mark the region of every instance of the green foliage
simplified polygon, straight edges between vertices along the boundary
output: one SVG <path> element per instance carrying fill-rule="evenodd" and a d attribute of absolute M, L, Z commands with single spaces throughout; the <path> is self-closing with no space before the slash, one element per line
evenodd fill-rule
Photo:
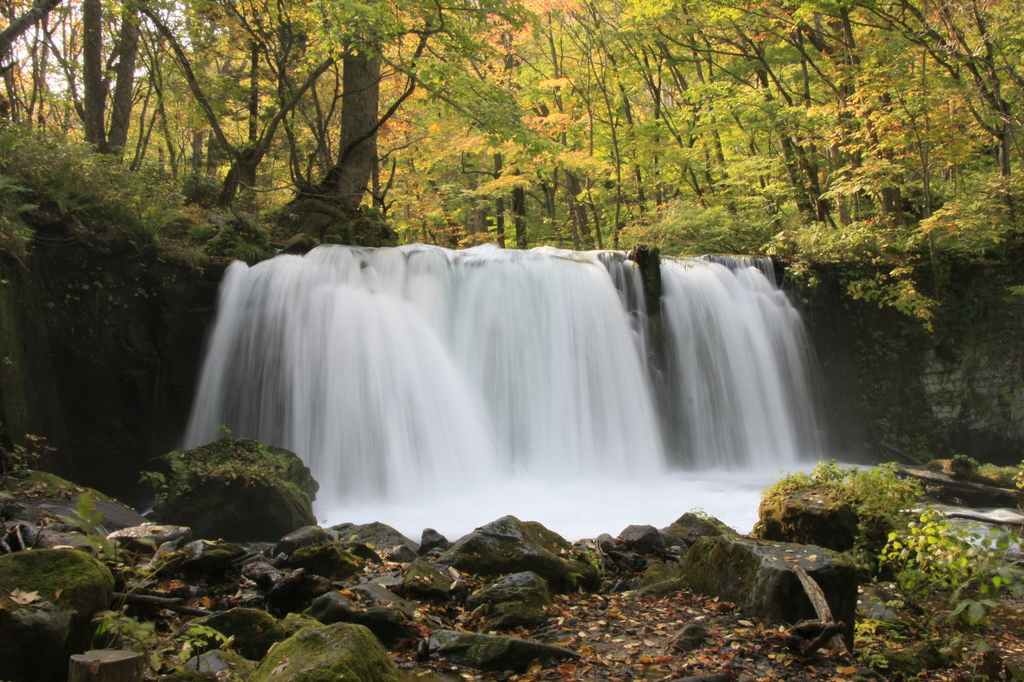
<path fill-rule="evenodd" d="M 132 244 L 136 250 L 152 248 L 166 241 L 181 244 L 198 216 L 183 207 L 182 196 L 173 177 L 151 168 L 131 171 L 108 155 L 98 154 L 90 146 L 67 139 L 56 140 L 34 129 L 12 126 L 0 131 L 0 249 L 20 258 L 25 256 L 33 238 L 63 241 L 69 237 L 90 242 L 123 241 Z"/>
<path fill-rule="evenodd" d="M 117 557 L 117 548 L 115 544 L 107 539 L 105 534 L 100 531 L 100 526 L 104 519 L 103 513 L 97 510 L 94 496 L 91 492 L 87 491 L 80 494 L 76 503 L 76 517 L 65 517 L 65 520 L 77 528 L 96 551 L 98 557 L 109 562 L 114 562 Z"/>
<path fill-rule="evenodd" d="M 225 649 L 231 646 L 233 639 L 207 626 L 187 624 L 178 632 L 160 633 L 155 622 L 140 620 L 127 614 L 128 605 L 124 605 L 118 609 L 99 612 L 92 620 L 96 627 L 93 644 L 97 648 L 108 648 L 125 649 L 143 654 L 150 676 L 154 676 L 163 671 L 179 671 L 184 669 L 184 664 L 197 653 L 206 649 L 213 644 Z"/>
<path fill-rule="evenodd" d="M 922 512 L 903 529 L 891 532 L 880 559 L 896 570 L 897 582 L 909 595 L 925 596 L 937 590 L 949 591 L 951 610 L 950 616 L 968 625 L 980 623 L 986 619 L 988 610 L 996 606 L 1001 593 L 1007 589 L 1016 599 L 1024 595 L 1024 568 L 1005 559 L 1005 552 L 1010 546 L 1010 537 L 997 531 L 987 535 L 966 530 L 949 522 L 940 512 L 928 509 Z"/>
<path fill-rule="evenodd" d="M 800 472 L 789 474 L 763 492 L 762 498 L 766 500 L 788 497 L 799 492 L 815 491 L 829 498 L 849 503 L 858 520 L 858 538 L 855 552 L 877 552 L 885 543 L 888 533 L 901 523 L 902 515 L 924 494 L 921 486 L 915 480 L 898 478 L 895 473 L 895 465 L 882 465 L 871 468 L 844 467 L 833 460 L 819 462 L 810 473 Z"/>

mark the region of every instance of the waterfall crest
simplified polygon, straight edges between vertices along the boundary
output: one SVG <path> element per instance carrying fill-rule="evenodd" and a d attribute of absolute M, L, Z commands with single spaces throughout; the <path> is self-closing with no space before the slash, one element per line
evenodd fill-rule
<path fill-rule="evenodd" d="M 758 262 L 663 261 L 662 344 L 651 339 L 639 269 L 618 252 L 578 253 L 545 248 L 522 252 L 485 246 L 461 251 L 414 245 L 395 248 L 320 246 L 305 256 L 280 256 L 252 267 L 237 262 L 227 270 L 184 445 L 194 447 L 218 437 L 218 426 L 293 450 L 301 456 L 321 484 L 320 503 L 329 505 L 343 499 L 400 497 L 438 485 L 480 485 L 510 475 L 559 479 L 583 474 L 608 478 L 650 476 L 681 460 L 698 467 L 786 466 L 815 448 L 813 410 L 808 396 L 807 349 L 799 316 Z"/>

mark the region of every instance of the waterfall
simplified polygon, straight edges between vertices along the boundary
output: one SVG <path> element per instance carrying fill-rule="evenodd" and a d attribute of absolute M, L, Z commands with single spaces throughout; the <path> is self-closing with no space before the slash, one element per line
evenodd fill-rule
<path fill-rule="evenodd" d="M 694 467 L 787 466 L 815 450 L 813 409 L 808 395 L 807 346 L 798 315 L 760 262 L 663 261 L 662 341 L 651 339 L 639 268 L 618 252 L 579 253 L 543 248 L 523 252 L 485 246 L 459 251 L 414 244 L 396 248 L 320 246 L 303 257 L 283 255 L 251 267 L 236 262 L 227 270 L 184 445 L 193 448 L 219 436 L 218 427 L 296 451 L 322 486 L 317 503 L 328 506 L 352 499 L 399 499 L 440 485 L 482 487 L 507 478 L 566 481 L 589 475 L 615 481 L 656 476 L 681 463 Z"/>

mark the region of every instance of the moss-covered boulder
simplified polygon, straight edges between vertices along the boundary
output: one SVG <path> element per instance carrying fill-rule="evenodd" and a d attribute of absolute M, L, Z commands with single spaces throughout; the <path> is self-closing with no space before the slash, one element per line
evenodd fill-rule
<path fill-rule="evenodd" d="M 192 450 L 173 452 L 161 458 L 170 469 L 167 486 L 154 508 L 161 521 L 191 527 L 195 536 L 208 539 L 222 538 L 233 541 L 274 541 L 304 526 L 315 525 L 311 504 L 318 487 L 308 469 L 294 453 L 249 439 L 222 439 Z"/>
<path fill-rule="evenodd" d="M 513 516 L 506 516 L 480 527 L 461 539 L 439 558 L 440 563 L 451 566 L 463 572 L 485 576 L 495 576 L 530 571 L 544 578 L 552 590 L 559 592 L 575 589 L 580 586 L 594 591 L 600 586 L 600 575 L 595 563 L 588 560 L 586 556 L 577 553 L 568 541 L 536 522 L 523 522 Z"/>
<path fill-rule="evenodd" d="M 453 582 L 451 576 L 435 567 L 423 559 L 416 559 L 407 566 L 402 578 L 404 589 L 413 596 L 426 599 L 445 599 Z"/>
<path fill-rule="evenodd" d="M 234 682 L 247 679 L 255 669 L 255 663 L 232 651 L 213 650 L 187 660 L 184 671 L 211 674 L 219 682 Z"/>
<path fill-rule="evenodd" d="M 679 564 L 669 563 L 658 561 L 652 561 L 648 565 L 641 580 L 641 587 L 648 587 L 655 584 L 678 579 L 681 574 L 681 569 Z"/>
<path fill-rule="evenodd" d="M 666 546 L 671 546 L 676 544 L 691 545 L 701 537 L 715 537 L 725 535 L 735 536 L 740 535 L 737 531 L 718 519 L 709 515 L 697 512 L 686 512 L 671 524 L 660 531 L 665 541 Z"/>
<path fill-rule="evenodd" d="M 848 556 L 816 546 L 781 543 L 736 537 L 701 537 L 690 550 L 682 564 L 682 581 L 694 591 L 736 603 L 746 614 L 760 618 L 767 623 L 795 623 L 807 619 L 816 619 L 817 615 L 793 566 L 800 566 L 821 588 L 835 621 L 845 623 L 844 639 L 851 650 L 858 592 L 855 566 Z"/>
<path fill-rule="evenodd" d="M 941 653 L 938 646 L 933 641 L 921 641 L 898 650 L 888 649 L 879 652 L 880 663 L 875 663 L 876 672 L 889 676 L 898 674 L 905 679 L 917 678 L 922 671 L 944 668 L 949 664 L 947 657 Z M 884 660 L 885 666 L 879 665 Z"/>
<path fill-rule="evenodd" d="M 543 644 L 521 638 L 467 633 L 449 630 L 437 630 L 431 636 L 428 642 L 428 651 L 431 656 L 444 658 L 450 663 L 483 671 L 502 671 L 511 670 L 522 674 L 535 662 L 546 665 L 563 660 L 580 658 L 579 654 L 565 648 Z"/>
<path fill-rule="evenodd" d="M 89 650 L 95 628 L 91 621 L 93 614 L 108 607 L 114 590 L 114 579 L 106 567 L 87 553 L 69 549 L 47 549 L 20 552 L 0 557 L 0 677 L 8 682 L 55 682 L 67 678 L 68 656 Z"/>
<path fill-rule="evenodd" d="M 250 682 L 322 682 L 341 680 L 348 682 L 400 682 L 400 677 L 396 666 L 383 647 L 369 630 L 359 625 L 340 623 L 334 625 L 304 628 L 277 646 L 267 655 L 253 674 L 248 678 Z"/>
<path fill-rule="evenodd" d="M 298 548 L 292 553 L 289 560 L 289 565 L 294 568 L 303 568 L 309 573 L 333 580 L 339 580 L 353 576 L 362 570 L 364 562 L 346 550 L 338 542 L 326 542 Z"/>
<path fill-rule="evenodd" d="M 333 526 L 329 529 L 335 533 L 342 542 L 349 543 L 360 543 L 368 545 L 382 554 L 387 556 L 396 555 L 404 562 L 404 558 L 411 553 L 414 559 L 419 548 L 419 544 L 407 537 L 391 526 L 380 522 L 374 522 L 365 524 L 344 523 Z"/>
<path fill-rule="evenodd" d="M 489 627 L 500 630 L 506 630 L 521 626 L 528 628 L 538 626 L 547 620 L 554 605 L 546 582 L 534 572 L 522 572 L 503 577 L 469 596 L 467 600 L 467 608 L 473 609 L 484 606 L 484 620 Z"/>
<path fill-rule="evenodd" d="M 765 496 L 760 503 L 757 533 L 762 539 L 820 546 L 837 551 L 847 551 L 853 548 L 858 532 L 858 519 L 852 507 L 847 501 L 836 498 L 825 491 L 800 491 L 786 496 Z"/>
<path fill-rule="evenodd" d="M 182 567 L 185 574 L 191 578 L 200 578 L 211 582 L 224 579 L 227 574 L 235 571 L 234 561 L 245 555 L 247 551 L 240 546 L 229 542 L 211 542 L 198 540 L 186 545 L 185 551 L 189 554 Z"/>
<path fill-rule="evenodd" d="M 189 626 L 205 626 L 217 631 L 228 637 L 234 637 L 234 648 L 248 660 L 259 660 L 264 657 L 271 646 L 286 639 L 288 634 L 276 618 L 261 610 L 246 608 L 237 608 L 196 619 Z"/>

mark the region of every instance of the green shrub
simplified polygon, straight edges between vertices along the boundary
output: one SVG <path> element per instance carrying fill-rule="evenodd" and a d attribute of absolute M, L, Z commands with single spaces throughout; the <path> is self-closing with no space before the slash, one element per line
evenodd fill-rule
<path fill-rule="evenodd" d="M 788 497 L 797 493 L 813 491 L 850 505 L 858 520 L 858 538 L 854 551 L 854 555 L 875 554 L 885 545 L 889 532 L 904 523 L 904 513 L 913 506 L 923 493 L 921 486 L 914 480 L 897 478 L 894 465 L 890 464 L 871 468 L 844 467 L 832 460 L 819 462 L 811 472 L 791 473 L 764 491 L 763 496 L 765 500 Z"/>

